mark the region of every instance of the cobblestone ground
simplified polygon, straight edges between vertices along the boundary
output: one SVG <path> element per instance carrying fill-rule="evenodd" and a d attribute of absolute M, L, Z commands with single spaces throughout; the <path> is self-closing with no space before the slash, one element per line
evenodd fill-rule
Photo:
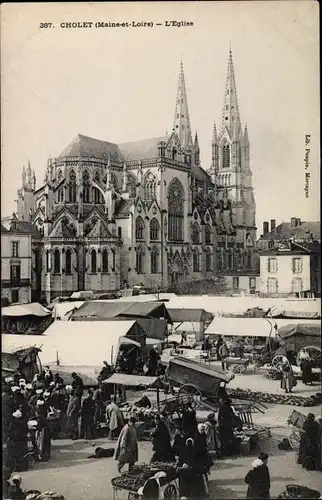
<path fill-rule="evenodd" d="M 117 476 L 116 462 L 113 458 L 103 459 L 87 459 L 97 445 L 106 448 L 114 447 L 116 443 L 105 439 L 98 439 L 94 443 L 81 441 L 61 440 L 53 442 L 52 455 L 51 461 L 47 463 L 38 463 L 29 471 L 22 473 L 24 488 L 34 488 L 44 491 L 50 489 L 63 494 L 67 500 L 106 500 L 114 498 L 111 486 L 111 478 Z M 273 498 L 282 492 L 287 484 L 301 484 L 322 491 L 322 473 L 306 471 L 296 464 L 295 452 L 291 451 L 286 452 L 278 450 L 277 445 L 281 438 L 289 434 L 288 428 L 284 425 L 293 407 L 282 405 L 270 405 L 264 415 L 258 414 L 254 415 L 255 423 L 272 427 L 272 437 L 261 439 L 258 449 L 250 455 L 216 461 L 209 478 L 211 498 L 220 499 L 243 499 L 246 495 L 246 486 L 244 478 L 255 456 L 262 450 L 269 454 L 269 465 L 272 485 L 270 494 Z M 152 454 L 151 442 L 139 442 L 139 462 L 148 462 Z M 313 411 L 317 416 L 320 410 L 314 407 Z M 313 409 L 303 408 L 303 412 L 307 413 Z M 119 494 L 117 499 L 128 498 Z"/>

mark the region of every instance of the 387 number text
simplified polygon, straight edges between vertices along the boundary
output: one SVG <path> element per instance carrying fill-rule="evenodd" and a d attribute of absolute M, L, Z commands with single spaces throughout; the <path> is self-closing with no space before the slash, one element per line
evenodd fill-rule
<path fill-rule="evenodd" d="M 49 28 L 53 27 L 53 24 L 51 23 L 40 23 L 39 27 L 42 28 Z"/>

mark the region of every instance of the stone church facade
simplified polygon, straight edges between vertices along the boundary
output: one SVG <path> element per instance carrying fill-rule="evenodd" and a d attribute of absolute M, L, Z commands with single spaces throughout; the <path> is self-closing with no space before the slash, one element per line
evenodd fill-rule
<path fill-rule="evenodd" d="M 29 164 L 22 176 L 22 188 L 18 190 L 17 218 L 30 221 L 38 228 L 38 237 L 33 236 L 33 287 L 47 300 L 79 290 L 91 290 L 95 293 L 112 291 L 142 283 L 147 288 L 165 288 L 179 282 L 205 278 L 219 274 L 229 275 L 253 272 L 253 249 L 256 239 L 255 205 L 249 161 L 249 142 L 247 128 L 242 129 L 239 112 L 232 56 L 230 51 L 221 127 L 218 133 L 215 124 L 212 135 L 212 163 L 206 170 L 200 165 L 200 152 L 197 132 L 193 138 L 190 122 L 183 67 L 181 63 L 175 109 L 174 125 L 171 135 L 135 142 L 116 144 L 79 135 L 57 158 L 48 160 L 44 184 L 37 190 L 35 176 Z"/>

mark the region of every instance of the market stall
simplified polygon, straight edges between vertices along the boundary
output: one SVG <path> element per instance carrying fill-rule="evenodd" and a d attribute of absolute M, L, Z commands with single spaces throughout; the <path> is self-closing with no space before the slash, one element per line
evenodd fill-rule
<path fill-rule="evenodd" d="M 29 303 L 31 304 L 12 305 L 1 308 L 1 314 L 2 332 L 10 334 L 30 334 L 28 335 L 42 334 L 49 326 L 53 320 L 52 319 L 52 312 L 38 303 Z"/>

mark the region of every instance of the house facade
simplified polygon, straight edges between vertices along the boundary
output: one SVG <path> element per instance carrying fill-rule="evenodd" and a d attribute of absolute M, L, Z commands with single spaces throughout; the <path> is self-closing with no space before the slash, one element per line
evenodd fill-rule
<path fill-rule="evenodd" d="M 6 227 L 1 223 L 1 296 L 3 304 L 27 303 L 31 302 L 31 282 L 32 266 L 31 257 L 32 253 L 31 246 L 31 235 L 20 231 L 18 226 L 17 228 L 14 223 Z"/>
<path fill-rule="evenodd" d="M 79 290 L 106 292 L 142 284 L 147 288 L 166 287 L 182 282 L 202 279 L 219 273 L 231 278 L 236 274 L 246 276 L 254 274 L 253 252 L 256 238 L 255 204 L 249 158 L 250 148 L 247 127 L 242 128 L 239 110 L 232 55 L 230 51 L 221 125 L 218 132 L 215 124 L 212 133 L 212 161 L 209 168 L 201 167 L 198 134 L 193 137 L 188 108 L 188 102 L 183 67 L 181 62 L 172 133 L 166 136 L 134 142 L 118 144 L 78 135 L 58 157 L 48 160 L 44 184 L 37 190 L 35 175 L 30 166 L 22 172 L 22 186 L 18 193 L 18 219 L 31 222 L 41 235 L 41 243 L 37 237 L 32 242 L 37 273 L 37 283 L 43 297 L 49 302 L 56 296 Z"/>

